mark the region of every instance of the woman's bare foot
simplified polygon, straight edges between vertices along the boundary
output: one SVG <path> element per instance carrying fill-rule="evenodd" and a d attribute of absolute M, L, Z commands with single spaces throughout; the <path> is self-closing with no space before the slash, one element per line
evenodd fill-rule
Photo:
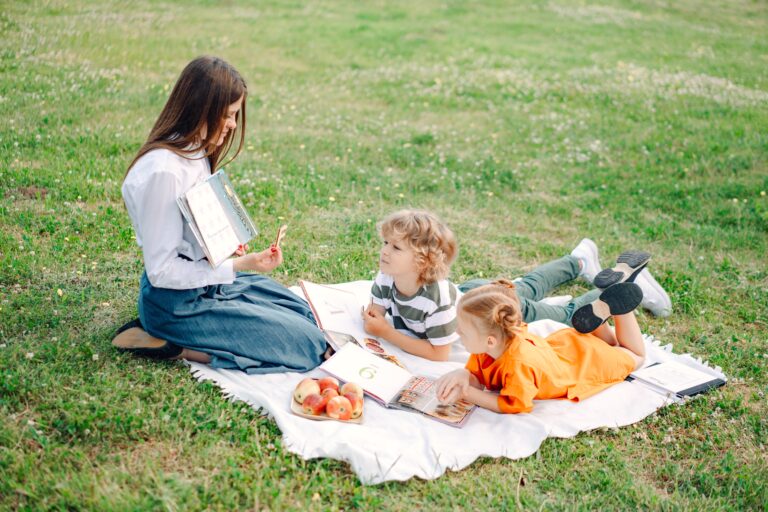
<path fill-rule="evenodd" d="M 211 363 L 211 356 L 208 354 L 203 352 L 190 349 L 184 348 L 178 356 L 171 358 L 171 360 L 185 359 L 189 361 L 207 364 Z"/>

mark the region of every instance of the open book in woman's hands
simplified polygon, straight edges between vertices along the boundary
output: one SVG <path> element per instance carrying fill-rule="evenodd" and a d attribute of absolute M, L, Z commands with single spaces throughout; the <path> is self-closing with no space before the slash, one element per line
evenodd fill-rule
<path fill-rule="evenodd" d="M 246 244 L 258 234 L 256 227 L 242 204 L 224 170 L 220 170 L 193 187 L 176 200 L 185 219 L 212 267 L 216 267 L 233 254 L 242 245 Z"/>

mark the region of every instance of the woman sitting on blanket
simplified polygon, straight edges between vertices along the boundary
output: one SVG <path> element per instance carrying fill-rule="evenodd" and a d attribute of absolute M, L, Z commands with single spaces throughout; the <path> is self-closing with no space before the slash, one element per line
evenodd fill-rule
<path fill-rule="evenodd" d="M 530 333 L 523 318 L 514 283 L 502 280 L 472 290 L 461 298 L 458 308 L 458 330 L 465 346 L 472 354 L 464 369 L 451 372 L 437 381 L 437 396 L 444 403 L 452 403 L 461 398 L 493 411 L 505 413 L 530 412 L 533 407 L 533 400 L 565 398 L 575 401 L 586 398 L 624 379 L 643 362 L 645 355 L 644 341 L 633 311 L 642 301 L 642 290 L 633 280 L 636 274 L 617 272 L 607 268 L 595 280 L 609 285 L 594 302 L 583 306 L 574 313 L 572 320 L 574 328 L 564 328 L 543 338 Z M 624 253 L 620 259 L 636 260 L 639 254 L 647 262 L 647 253 Z M 615 332 L 604 322 L 611 316 L 615 317 Z"/>
<path fill-rule="evenodd" d="M 278 245 L 259 252 L 246 253 L 244 249 L 215 268 L 211 268 L 192 232 L 183 220 L 176 199 L 200 181 L 217 171 L 233 143 L 237 139 L 235 158 L 243 146 L 246 117 L 247 85 L 234 68 L 220 58 L 204 56 L 190 62 L 180 76 L 147 139 L 129 167 L 121 190 L 143 254 L 145 271 L 142 275 L 138 302 L 139 318 L 123 326 L 113 343 L 120 348 L 144 355 L 165 358 L 182 358 L 211 364 L 215 368 L 239 369 L 251 373 L 262 373 L 309 370 L 320 364 L 327 350 L 325 338 L 317 326 L 307 303 L 278 283 L 264 276 L 240 271 L 269 272 L 282 263 L 284 257 Z"/>
<path fill-rule="evenodd" d="M 383 338 L 409 353 L 432 360 L 443 361 L 449 358 L 451 344 L 460 338 L 457 332 L 456 303 L 460 293 L 491 282 L 487 280 L 473 280 L 458 286 L 446 279 L 457 252 L 457 243 L 452 231 L 431 212 L 416 210 L 401 210 L 385 218 L 379 225 L 379 232 L 383 243 L 380 253 L 379 270 L 371 290 L 371 304 L 363 312 L 364 327 L 367 333 Z M 536 320 L 549 319 L 570 324 L 574 311 L 594 301 L 600 294 L 600 290 L 593 290 L 562 305 L 552 305 L 541 302 L 552 289 L 579 276 L 591 284 L 601 270 L 597 248 L 592 240 L 584 239 L 569 255 L 540 266 L 520 279 L 517 286 L 522 321 L 528 323 Z M 616 272 L 630 272 L 643 290 L 643 304 L 659 315 L 666 316 L 671 308 L 669 297 L 644 267 L 648 258 L 632 260 L 629 265 L 620 258 Z M 385 319 L 386 313 L 392 317 L 392 325 Z"/>

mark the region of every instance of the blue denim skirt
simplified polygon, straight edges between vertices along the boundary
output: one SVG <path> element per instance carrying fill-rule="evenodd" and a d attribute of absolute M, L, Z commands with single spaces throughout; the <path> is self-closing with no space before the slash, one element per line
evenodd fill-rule
<path fill-rule="evenodd" d="M 186 290 L 177 290 L 152 287 L 145 273 L 141 279 L 138 306 L 140 319 L 147 332 L 152 335 L 183 347 L 205 352 L 212 357 L 211 366 L 215 368 L 238 369 L 250 373 L 272 373 L 290 371 L 307 371 L 319 365 L 327 346 L 324 336 L 317 326 L 309 305 L 305 301 L 277 282 L 263 275 L 239 273 L 232 284 L 215 285 Z"/>

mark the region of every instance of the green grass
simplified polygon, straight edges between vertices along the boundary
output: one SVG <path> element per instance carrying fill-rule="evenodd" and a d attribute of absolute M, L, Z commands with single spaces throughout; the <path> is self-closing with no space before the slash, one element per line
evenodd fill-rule
<path fill-rule="evenodd" d="M 300 509 L 632 509 L 763 509 L 768 501 L 766 370 L 768 359 L 768 7 L 761 1 L 591 2 L 257 2 L 4 2 L 0 15 L 0 307 L 0 509 Z M 249 81 L 247 150 L 227 168 L 264 234 L 254 245 L 265 245 L 279 223 L 289 222 L 285 264 L 274 276 L 288 285 L 301 278 L 333 283 L 371 277 L 377 261 L 376 219 L 402 206 L 428 207 L 443 216 L 458 234 L 462 250 L 451 277 L 513 276 L 570 251 L 583 235 L 597 240 L 605 264 L 624 247 L 642 247 L 655 253 L 651 269 L 672 297 L 676 312 L 666 320 L 640 314 L 642 330 L 721 366 L 731 379 L 726 387 L 678 407 L 670 407 L 633 426 L 547 440 L 536 455 L 524 460 L 480 459 L 466 469 L 434 480 L 361 487 L 345 463 L 328 460 L 304 461 L 284 451 L 276 425 L 247 406 L 227 401 L 213 385 L 195 383 L 182 363 L 154 363 L 119 354 L 109 345 L 114 328 L 136 315 L 135 299 L 142 262 L 120 194 L 121 179 L 187 60 L 207 52 L 231 61 Z M 561 292 L 575 294 L 585 289 L 576 283 Z"/>

